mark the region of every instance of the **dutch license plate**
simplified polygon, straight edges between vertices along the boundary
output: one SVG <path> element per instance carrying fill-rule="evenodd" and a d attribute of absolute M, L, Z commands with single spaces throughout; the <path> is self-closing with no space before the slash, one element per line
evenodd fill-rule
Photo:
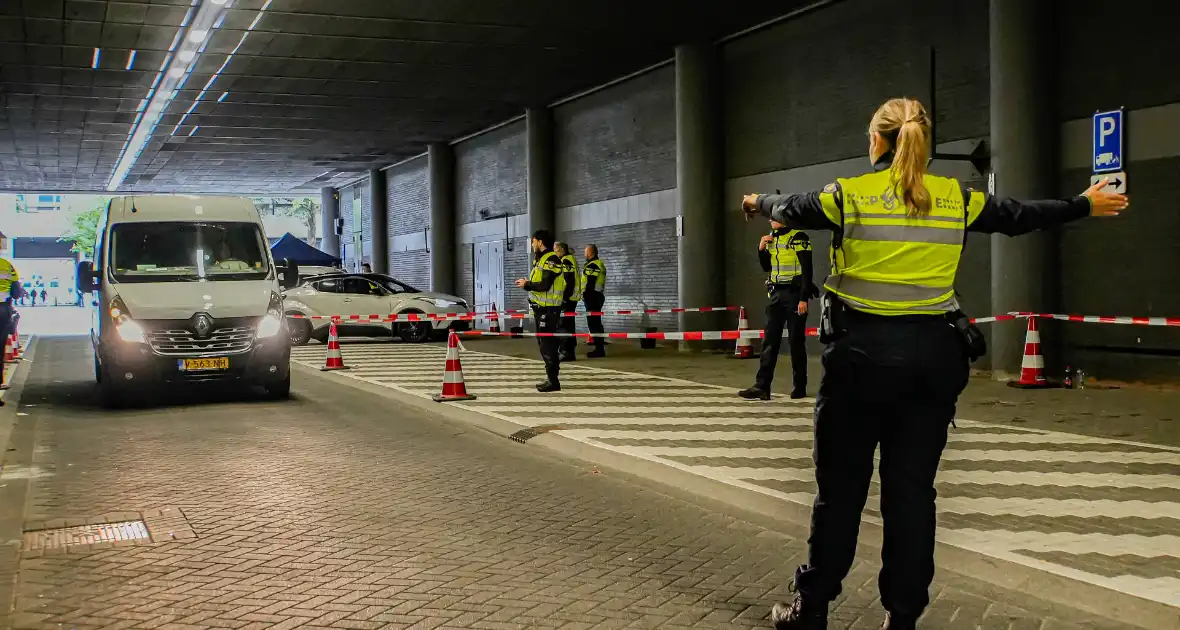
<path fill-rule="evenodd" d="M 225 370 L 229 369 L 229 357 L 217 357 L 216 358 L 182 359 L 178 360 L 178 366 L 181 371 L 189 372 Z"/>

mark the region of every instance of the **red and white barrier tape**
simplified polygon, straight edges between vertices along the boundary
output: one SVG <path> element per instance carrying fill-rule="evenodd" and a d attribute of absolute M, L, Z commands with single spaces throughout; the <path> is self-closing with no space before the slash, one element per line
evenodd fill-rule
<path fill-rule="evenodd" d="M 1174 327 L 1180 327 L 1180 318 L 1156 317 L 1097 316 L 1072 315 L 1068 314 L 1048 314 L 1024 312 L 1013 312 L 1008 315 L 1023 318 L 1034 317 L 1064 321 L 1107 324 Z"/>
<path fill-rule="evenodd" d="M 376 322 L 419 321 L 470 321 L 478 319 L 528 319 L 533 317 L 532 313 L 517 311 L 502 311 L 500 312 L 480 312 L 428 314 L 411 313 L 382 315 L 378 314 L 362 315 L 358 314 L 309 316 L 301 314 L 291 314 L 287 316 L 293 319 Z M 601 311 L 578 311 L 561 313 L 562 317 L 661 314 L 698 313 L 736 311 L 742 308 L 737 306 L 723 306 L 721 307 L 704 307 Z"/>
<path fill-rule="evenodd" d="M 761 330 L 734 330 L 732 331 L 707 331 L 632 333 L 622 332 L 600 333 L 548 333 L 524 332 L 520 333 L 476 331 L 462 331 L 457 333 L 462 336 L 501 337 L 539 337 L 584 338 L 588 339 L 598 337 L 608 339 L 639 339 L 662 340 L 694 341 L 705 340 L 735 340 L 741 338 L 762 338 L 765 332 Z M 807 331 L 810 336 L 818 335 L 818 330 L 813 328 Z"/>

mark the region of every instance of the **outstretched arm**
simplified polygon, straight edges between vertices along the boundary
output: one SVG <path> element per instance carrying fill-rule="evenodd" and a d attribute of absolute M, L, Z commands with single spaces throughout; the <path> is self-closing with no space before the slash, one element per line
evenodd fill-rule
<path fill-rule="evenodd" d="M 818 192 L 784 195 L 746 195 L 743 205 L 748 217 L 757 214 L 798 229 L 834 230 L 839 229 L 842 203 L 842 194 L 839 184 L 833 183 Z"/>
<path fill-rule="evenodd" d="M 1101 191 L 1106 184 L 1104 180 L 1098 182 L 1080 195 L 1066 199 L 1058 199 L 1025 201 L 994 196 L 964 188 L 963 195 L 967 210 L 969 231 L 983 233 L 998 233 L 1014 236 L 1059 226 L 1069 222 L 1089 216 L 1116 216 L 1129 205 L 1126 195 Z"/>

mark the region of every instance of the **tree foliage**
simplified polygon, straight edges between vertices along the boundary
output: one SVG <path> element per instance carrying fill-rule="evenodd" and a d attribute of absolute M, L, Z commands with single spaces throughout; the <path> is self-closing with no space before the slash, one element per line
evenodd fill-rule
<path fill-rule="evenodd" d="M 272 214 L 297 218 L 301 220 L 307 231 L 305 240 L 309 243 L 314 245 L 318 236 L 318 222 L 320 211 L 320 203 L 312 198 L 304 197 L 302 198 L 257 198 L 253 200 L 260 212 L 270 211 Z"/>
<path fill-rule="evenodd" d="M 91 208 L 78 212 L 71 217 L 71 228 L 59 238 L 59 242 L 70 242 L 72 251 L 81 253 L 87 259 L 92 258 L 97 237 L 97 227 L 99 220 L 109 201 L 109 199 L 101 198 Z"/>

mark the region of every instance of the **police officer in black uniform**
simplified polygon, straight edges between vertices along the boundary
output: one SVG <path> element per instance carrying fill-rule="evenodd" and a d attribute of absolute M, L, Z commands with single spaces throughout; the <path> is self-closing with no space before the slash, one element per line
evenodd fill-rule
<path fill-rule="evenodd" d="M 812 278 L 812 255 L 810 239 L 805 232 L 789 228 L 771 219 L 771 233 L 762 237 L 758 252 L 760 264 L 767 275 L 768 304 L 765 311 L 767 320 L 758 370 L 753 387 L 740 391 L 738 395 L 746 399 L 771 400 L 770 390 L 782 341 L 784 327 L 788 333 L 793 375 L 792 399 L 805 398 L 807 382 L 806 325 L 809 300 L 817 295 Z"/>
<path fill-rule="evenodd" d="M 742 203 L 748 217 L 760 214 L 787 225 L 833 231 L 833 265 L 821 304 L 821 338 L 827 345 L 823 355 L 824 373 L 817 398 L 814 423 L 814 457 L 818 490 L 812 513 L 808 563 L 796 571 L 794 602 L 775 606 L 770 616 L 778 630 L 825 630 L 828 604 L 840 594 L 842 581 L 853 563 L 860 521 L 872 478 L 875 450 L 880 443 L 881 512 L 884 522 L 883 565 L 878 582 L 886 615 L 883 629 L 911 629 L 929 602 L 928 589 L 934 575 L 935 477 L 959 395 L 968 382 L 969 362 L 985 352 L 982 335 L 959 309 L 954 293 L 954 280 L 967 232 L 1000 233 L 1012 236 L 1061 225 L 1088 216 L 1117 216 L 1128 204 L 1126 196 L 1103 191 L 1101 181 L 1074 198 L 1029 202 L 994 197 L 962 187 L 956 180 L 927 174 L 932 124 L 923 106 L 913 99 L 892 99 L 880 107 L 869 124 L 872 172 L 828 185 L 820 192 L 789 195 L 747 195 Z"/>
<path fill-rule="evenodd" d="M 545 365 L 547 379 L 537 384 L 537 391 L 544 393 L 560 391 L 560 339 L 543 334 L 560 332 L 561 309 L 565 291 L 564 267 L 559 256 L 553 251 L 554 239 L 552 233 L 541 228 L 533 234 L 531 244 L 535 259 L 529 277 L 516 280 L 515 285 L 529 291 L 529 300 L 535 319 L 540 353 Z"/>

